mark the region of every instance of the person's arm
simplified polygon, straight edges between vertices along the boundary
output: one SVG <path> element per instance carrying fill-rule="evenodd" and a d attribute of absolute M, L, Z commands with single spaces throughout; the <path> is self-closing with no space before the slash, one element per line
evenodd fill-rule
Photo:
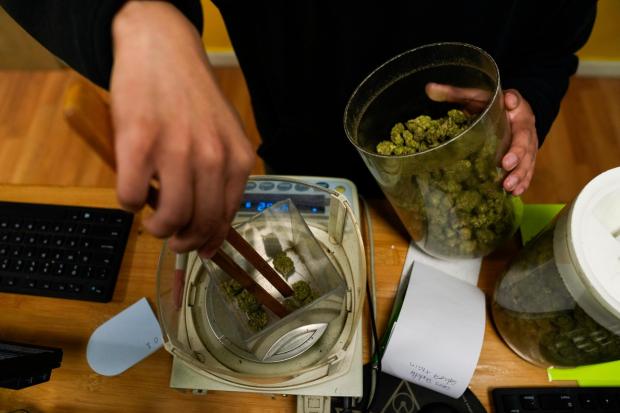
<path fill-rule="evenodd" d="M 570 77 L 575 74 L 578 66 L 578 59 L 575 53 L 585 45 L 592 31 L 597 11 L 597 0 L 566 0 L 550 2 L 546 5 L 533 5 L 529 7 L 529 13 L 535 15 L 539 6 L 542 17 L 515 16 L 516 24 L 511 29 L 509 45 L 516 45 L 513 50 L 506 50 L 504 54 L 507 58 L 500 62 L 502 69 L 502 82 L 505 89 L 516 89 L 530 105 L 535 116 L 539 146 L 542 144 L 559 112 L 560 104 L 568 88 Z"/>
<path fill-rule="evenodd" d="M 102 0 L 94 1 L 72 0 L 0 0 L 0 4 L 16 22 L 42 45 L 72 68 L 103 88 L 109 87 L 113 58 L 111 29 L 113 18 L 128 0 Z M 170 0 L 169 2 L 179 9 L 194 26 L 201 33 L 203 22 L 200 0 Z"/>
<path fill-rule="evenodd" d="M 210 66 L 197 28 L 171 2 L 149 1 L 106 2 L 105 12 L 97 6 L 103 2 L 71 1 L 42 1 L 48 7 L 24 9 L 14 1 L 2 0 L 31 33 L 51 50 L 93 80 L 103 85 L 110 83 L 112 118 L 114 124 L 117 176 L 117 194 L 122 207 L 135 211 L 145 205 L 149 181 L 155 177 L 160 183 L 160 196 L 155 212 L 144 221 L 145 228 L 157 237 L 168 238 L 170 248 L 177 251 L 199 250 L 202 256 L 211 257 L 224 240 L 239 205 L 247 179 L 255 160 L 255 154 L 234 111 L 220 91 Z M 54 35 L 54 25 L 67 25 Z"/>
<path fill-rule="evenodd" d="M 520 195 L 528 188 L 533 176 L 537 150 L 543 142 L 559 112 L 560 104 L 568 88 L 570 77 L 577 71 L 578 59 L 575 54 L 587 41 L 592 30 L 596 14 L 596 0 L 565 0 L 561 1 L 528 3 L 522 1 L 514 13 L 512 25 L 507 29 L 508 35 L 504 53 L 504 58 L 500 63 L 503 87 L 506 91 L 505 102 L 512 131 L 512 142 L 509 150 L 502 160 L 502 167 L 510 172 L 504 181 L 504 187 L 515 195 Z"/>

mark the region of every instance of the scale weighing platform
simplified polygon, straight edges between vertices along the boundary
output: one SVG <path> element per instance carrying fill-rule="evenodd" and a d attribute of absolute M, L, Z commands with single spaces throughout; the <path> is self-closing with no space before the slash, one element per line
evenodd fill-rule
<path fill-rule="evenodd" d="M 316 222 L 326 223 L 330 218 L 330 196 L 322 188 L 342 194 L 347 200 L 359 226 L 361 216 L 357 189 L 351 181 L 339 178 L 287 176 L 273 176 L 251 177 L 247 183 L 240 209 L 235 219 L 235 223 L 241 222 L 279 201 L 291 199 L 307 223 Z M 189 389 L 198 394 L 202 394 L 209 390 L 254 392 L 311 396 L 336 397 L 340 396 L 361 397 L 363 392 L 362 325 L 362 317 L 359 317 L 352 342 L 347 348 L 347 357 L 350 361 L 350 367 L 346 373 L 340 373 L 336 377 L 318 380 L 316 384 L 311 382 L 303 385 L 289 388 L 267 389 L 255 389 L 240 386 L 233 382 L 214 378 L 196 371 L 178 357 L 173 357 L 173 363 L 170 384 L 171 388 Z M 301 407 L 300 400 L 308 398 L 299 398 L 297 407 Z M 270 365 L 265 365 L 265 369 L 270 369 Z"/>

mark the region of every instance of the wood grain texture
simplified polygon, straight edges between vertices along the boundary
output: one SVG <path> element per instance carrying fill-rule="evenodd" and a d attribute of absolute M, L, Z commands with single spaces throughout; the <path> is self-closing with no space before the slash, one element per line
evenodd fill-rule
<path fill-rule="evenodd" d="M 0 164 L 0 182 L 41 185 L 62 185 L 112 187 L 115 185 L 115 176 L 113 172 L 85 143 L 81 141 L 63 118 L 62 103 L 68 88 L 80 75 L 68 70 L 51 70 L 47 71 L 0 71 Z M 238 69 L 225 68 L 215 70 L 223 92 L 237 111 L 242 122 L 253 145 L 257 147 L 260 142 L 254 121 L 253 114 L 243 76 Z M 259 159 L 251 173 L 258 174 L 265 172 L 262 163 Z"/>
<path fill-rule="evenodd" d="M 17 392 L 0 389 L 0 411 L 27 406 L 31 411 L 68 412 L 93 411 L 154 412 L 180 411 L 245 412 L 294 412 L 294 397 L 211 392 L 206 396 L 196 396 L 169 389 L 170 356 L 162 350 L 120 376 L 109 378 L 96 375 L 87 366 L 84 353 L 88 337 L 95 327 L 144 295 L 154 305 L 155 270 L 161 242 L 141 231 L 139 216 L 131 236 L 114 300 L 108 305 L 4 294 L 0 294 L 0 338 L 38 342 L 65 348 L 63 367 L 54 372 L 50 383 Z M 59 104 L 73 74 L 67 71 L 32 72 L 0 72 L 0 150 L 0 183 L 74 186 L 83 188 L 2 186 L 0 192 L 1 199 L 49 201 L 106 206 L 115 206 L 114 190 L 85 187 L 113 187 L 114 174 L 74 136 L 62 119 Z M 574 78 L 552 130 L 538 157 L 535 177 L 529 190 L 523 197 L 526 202 L 548 203 L 569 202 L 589 180 L 603 171 L 620 165 L 620 79 Z M 408 237 L 389 205 L 382 201 L 372 201 L 370 210 L 373 226 L 377 279 L 378 329 L 384 331 L 406 254 Z M 489 388 L 507 385 L 548 385 L 545 371 L 520 359 L 501 341 L 488 318 L 482 352 L 471 387 L 489 410 Z M 245 85 L 238 69 L 216 69 L 222 89 L 236 107 L 254 145 L 259 142 Z M 505 269 L 516 247 L 510 245 L 484 259 L 480 286 L 490 301 L 495 282 Z"/>
<path fill-rule="evenodd" d="M 0 7 L 0 69 L 38 70 L 45 69 L 58 69 L 64 66 L 60 61 L 33 38 L 24 30 L 8 15 L 4 9 Z"/>

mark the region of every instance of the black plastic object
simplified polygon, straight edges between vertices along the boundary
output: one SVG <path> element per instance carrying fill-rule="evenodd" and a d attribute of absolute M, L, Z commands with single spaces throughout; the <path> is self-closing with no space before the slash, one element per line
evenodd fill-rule
<path fill-rule="evenodd" d="M 434 391 L 400 379 L 385 373 L 375 372 L 371 366 L 367 364 L 364 368 L 364 399 L 352 401 L 345 398 L 332 398 L 331 405 L 331 411 L 335 413 L 355 412 L 359 411 L 368 412 L 397 413 L 486 413 L 485 408 L 471 390 L 467 389 L 463 395 L 457 399 L 449 397 Z"/>
<path fill-rule="evenodd" d="M 28 344 L 5 342 L 0 342 L 0 387 L 12 389 L 16 390 L 49 381 L 51 376 L 52 369 L 60 367 L 63 353 L 61 349 L 50 347 L 39 346 Z"/>
<path fill-rule="evenodd" d="M 531 387 L 515 387 L 513 388 L 497 388 L 492 390 L 493 405 L 495 413 L 516 413 L 537 412 L 541 413 L 550 412 L 597 413 L 601 412 L 612 413 L 620 412 L 620 387 Z"/>
<path fill-rule="evenodd" d="M 121 210 L 113 209 L 26 203 L 0 202 L 0 292 L 16 293 L 100 302 L 109 302 L 112 298 L 134 215 Z"/>

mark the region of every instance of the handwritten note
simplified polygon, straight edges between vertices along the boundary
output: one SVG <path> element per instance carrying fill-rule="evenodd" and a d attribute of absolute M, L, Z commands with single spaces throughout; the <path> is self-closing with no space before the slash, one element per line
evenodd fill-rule
<path fill-rule="evenodd" d="M 485 317 L 484 294 L 475 286 L 451 276 L 429 264 L 414 260 L 407 290 L 398 320 L 394 325 L 382 361 L 382 368 L 384 372 L 431 389 L 454 398 L 460 397 L 468 386 L 478 361 L 484 335 Z"/>

